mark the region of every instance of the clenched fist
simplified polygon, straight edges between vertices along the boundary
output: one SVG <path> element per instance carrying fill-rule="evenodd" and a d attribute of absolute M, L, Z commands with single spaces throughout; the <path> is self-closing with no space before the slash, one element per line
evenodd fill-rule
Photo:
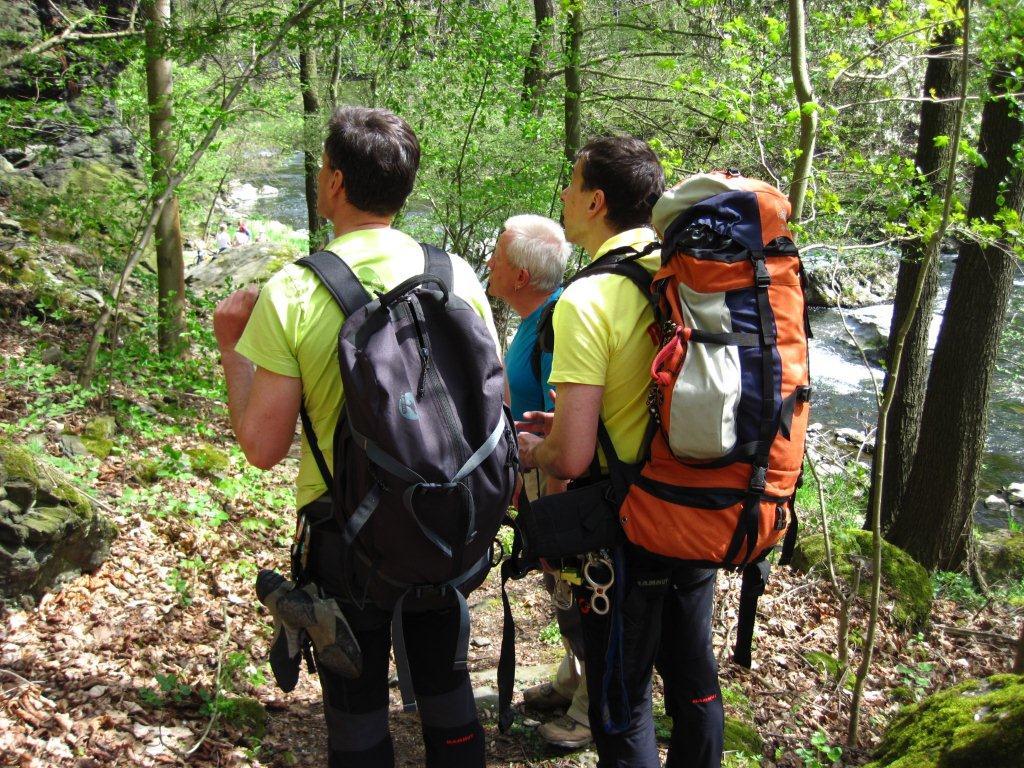
<path fill-rule="evenodd" d="M 215 310 L 213 318 L 213 326 L 218 345 L 222 352 L 228 350 L 233 350 L 244 330 L 251 315 L 259 294 L 259 288 L 254 285 L 243 289 L 237 290 L 219 302 Z"/>

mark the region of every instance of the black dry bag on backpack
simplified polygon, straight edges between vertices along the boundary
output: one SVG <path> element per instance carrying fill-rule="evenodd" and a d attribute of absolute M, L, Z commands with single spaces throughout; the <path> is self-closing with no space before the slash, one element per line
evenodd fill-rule
<path fill-rule="evenodd" d="M 303 408 L 303 425 L 331 494 L 335 518 L 342 530 L 341 579 L 348 593 L 342 596 L 359 606 L 369 602 L 393 611 L 393 639 L 404 703 L 412 709 L 412 697 L 402 620 L 403 610 L 418 611 L 458 604 L 461 624 L 455 667 L 464 669 L 468 650 L 469 620 L 465 596 L 482 582 L 492 564 L 492 544 L 512 498 L 518 461 L 512 417 L 503 404 L 504 375 L 490 331 L 475 309 L 451 291 L 453 274 L 450 256 L 438 249 L 424 244 L 425 272 L 372 299 L 343 260 L 323 250 L 296 262 L 317 274 L 345 314 L 337 346 L 345 399 L 334 438 L 334 471 L 327 467 Z"/>

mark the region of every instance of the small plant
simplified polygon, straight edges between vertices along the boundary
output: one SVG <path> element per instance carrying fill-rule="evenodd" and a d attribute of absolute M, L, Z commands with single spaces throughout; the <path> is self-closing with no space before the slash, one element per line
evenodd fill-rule
<path fill-rule="evenodd" d="M 819 729 L 811 738 L 811 748 L 802 747 L 795 750 L 796 754 L 802 759 L 804 768 L 832 768 L 840 759 L 843 751 L 841 747 L 829 743 L 827 734 Z"/>
<path fill-rule="evenodd" d="M 561 644 L 562 636 L 556 620 L 553 620 L 539 632 L 539 640 L 543 643 L 550 646 L 555 646 Z"/>
<path fill-rule="evenodd" d="M 921 661 L 911 665 L 901 663 L 896 665 L 895 670 L 900 676 L 901 683 L 912 692 L 915 700 L 920 700 L 930 685 L 934 669 L 934 663 L 925 661 Z"/>

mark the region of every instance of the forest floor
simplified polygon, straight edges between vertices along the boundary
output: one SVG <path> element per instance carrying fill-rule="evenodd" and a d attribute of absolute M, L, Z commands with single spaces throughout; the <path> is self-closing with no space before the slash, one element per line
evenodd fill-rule
<path fill-rule="evenodd" d="M 32 606 L 0 608 L 0 766 L 55 766 L 324 766 L 326 739 L 318 682 L 305 672 L 297 689 L 287 696 L 275 688 L 265 661 L 271 632 L 266 611 L 256 601 L 252 582 L 258 567 L 284 569 L 292 527 L 291 484 L 297 462 L 293 455 L 268 474 L 248 468 L 234 446 L 224 406 L 199 392 L 165 390 L 161 396 L 123 384 L 112 384 L 107 398 L 58 409 L 75 391 L 73 373 L 58 366 L 32 367 L 42 347 L 74 348 L 87 338 L 86 326 L 24 323 L 10 311 L 0 324 L 2 358 L 23 361 L 0 380 L 0 418 L 20 440 L 35 432 L 38 448 L 77 479 L 120 530 L 108 560 L 94 573 L 77 576 Z M 760 605 L 752 672 L 728 660 L 738 601 L 738 579 L 722 574 L 713 628 L 727 714 L 752 724 L 765 742 L 760 756 L 727 754 L 727 765 L 826 766 L 828 747 L 845 744 L 851 691 L 809 660 L 810 651 L 836 655 L 839 606 L 825 578 L 778 568 Z M 915 634 L 893 626 L 884 601 L 875 660 L 865 686 L 860 749 L 842 748 L 843 765 L 863 765 L 892 715 L 904 703 L 965 679 L 1007 670 L 1011 651 L 983 633 L 1016 637 L 1019 618 L 1011 607 L 994 601 L 972 609 L 947 599 L 935 600 L 930 628 Z M 519 707 L 524 686 L 545 678 L 560 657 L 561 645 L 551 628 L 553 609 L 536 576 L 511 585 L 518 631 Z M 492 696 L 481 690 L 481 712 L 487 736 L 488 766 L 583 766 L 597 763 L 593 749 L 568 753 L 549 748 L 535 734 L 537 715 L 525 712 L 508 735 L 498 734 Z M 499 581 L 495 572 L 471 598 L 473 628 L 470 667 L 476 689 L 494 688 L 502 619 Z M 63 457 L 59 437 L 116 406 L 121 433 L 115 453 L 105 460 Z M 423 765 L 417 714 L 402 714 L 397 688 L 392 687 L 391 716 L 398 766 Z M 191 471 L 183 452 L 210 443 L 230 455 L 230 468 L 207 475 Z M 853 663 L 866 625 L 866 603 L 858 599 L 852 611 Z M 139 467 L 147 461 L 158 470 L 144 482 Z M 220 375 L 209 354 L 209 379 Z M 936 627 L 956 627 L 982 634 L 951 632 Z"/>

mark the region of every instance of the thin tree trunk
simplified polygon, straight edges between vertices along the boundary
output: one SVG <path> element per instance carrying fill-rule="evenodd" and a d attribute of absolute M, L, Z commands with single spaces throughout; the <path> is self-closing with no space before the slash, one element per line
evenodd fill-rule
<path fill-rule="evenodd" d="M 576 1 L 568 6 L 565 35 L 565 70 L 564 74 L 565 88 L 564 116 L 565 124 L 565 136 L 564 149 L 565 155 L 570 164 L 574 162 L 575 156 L 582 144 L 581 111 L 581 102 L 582 92 L 580 70 L 580 58 L 583 32 L 582 21 L 583 7 Z"/>
<path fill-rule="evenodd" d="M 309 237 L 309 249 L 311 253 L 317 251 L 323 245 L 322 228 L 323 221 L 317 212 L 318 174 L 321 157 L 319 139 L 321 132 L 319 124 L 320 105 L 316 90 L 318 81 L 316 52 L 305 40 L 300 43 L 299 54 L 300 80 L 304 116 L 303 149 L 305 184 L 305 191 Z"/>
<path fill-rule="evenodd" d="M 899 513 L 899 502 L 903 495 L 916 448 L 927 379 L 928 338 L 937 286 L 939 269 L 927 271 L 921 299 L 906 341 L 899 374 L 899 382 L 888 418 L 890 440 L 887 453 L 881 513 L 881 530 L 886 531 Z M 950 22 L 940 30 L 931 49 L 924 79 L 923 98 L 935 100 L 922 101 L 915 164 L 923 182 L 916 192 L 916 205 L 923 205 L 942 194 L 941 172 L 948 160 L 950 145 L 937 146 L 936 138 L 950 135 L 956 110 L 955 99 L 959 77 L 958 60 L 953 57 L 959 30 L 958 23 Z M 924 259 L 925 242 L 920 239 L 906 242 L 902 249 L 891 328 L 899 328 L 910 309 L 910 302 Z M 886 372 L 893 370 L 893 345 L 890 341 L 886 362 Z"/>
<path fill-rule="evenodd" d="M 1017 642 L 1014 663 L 1012 671 L 1017 674 L 1024 674 L 1024 624 L 1022 624 L 1021 632 Z"/>
<path fill-rule="evenodd" d="M 138 240 L 128 257 L 116 284 L 110 292 L 110 300 L 105 305 L 94 326 L 92 336 L 78 378 L 80 385 L 85 386 L 91 382 L 94 375 L 98 353 L 108 326 L 118 309 L 125 286 L 152 238 L 163 209 L 179 184 L 191 173 L 220 131 L 233 104 L 263 62 L 278 49 L 289 31 L 325 0 L 305 0 L 296 10 L 294 14 L 283 22 L 273 40 L 250 60 L 220 104 L 221 111 L 182 168 L 169 179 L 166 190 L 153 201 L 150 214 L 138 235 Z"/>
<path fill-rule="evenodd" d="M 543 76 L 550 33 L 550 24 L 554 14 L 553 6 L 551 0 L 533 0 L 535 22 L 533 38 L 524 71 L 523 89 L 522 100 L 530 105 L 532 111 L 537 112 L 545 80 Z"/>
<path fill-rule="evenodd" d="M 331 62 L 329 86 L 328 93 L 329 91 L 330 107 L 332 112 L 337 109 L 339 98 L 339 87 L 341 75 L 341 42 L 340 33 L 336 32 L 331 51 Z M 339 0 L 339 10 L 342 23 L 345 21 L 347 12 L 347 0 Z"/>
<path fill-rule="evenodd" d="M 919 442 L 899 517 L 895 519 L 887 537 L 928 569 L 955 569 L 962 564 L 971 532 L 979 471 L 984 449 L 991 382 L 1016 260 L 1004 242 L 984 245 L 971 240 L 962 244 L 951 284 L 945 315 L 933 358 L 923 412 Z M 1024 131 L 1014 100 L 1006 97 L 1008 74 L 1024 63 L 1020 57 L 995 72 L 989 80 L 992 97 L 983 109 L 978 149 L 987 162 L 975 168 L 967 216 L 969 221 L 993 222 L 1001 208 L 1020 212 L 1024 204 L 1024 173 L 1014 163 L 1013 152 Z"/>
<path fill-rule="evenodd" d="M 858 744 L 860 708 L 863 690 L 872 664 L 880 604 L 882 571 L 881 493 L 884 489 L 885 476 L 884 472 L 889 423 L 888 415 L 899 381 L 899 371 L 905 342 L 923 292 L 926 274 L 937 259 L 941 241 L 948 226 L 953 205 L 958 152 L 967 97 L 970 30 L 970 0 L 964 0 L 963 7 L 962 48 L 962 64 L 959 96 L 950 142 L 952 146 L 945 180 L 941 218 L 927 243 L 924 254 L 925 262 L 916 282 L 908 313 L 894 337 L 894 373 L 886 385 L 880 406 L 879 428 L 876 438 L 877 460 L 872 467 L 872 482 L 881 492 L 874 497 L 870 511 L 872 538 L 872 579 L 868 621 L 860 664 L 857 670 L 851 700 L 847 739 L 848 746 L 854 747 Z"/>
<path fill-rule="evenodd" d="M 792 211 L 792 219 L 799 222 L 802 218 L 804 202 L 812 168 L 818 121 L 817 110 L 814 106 L 814 94 L 808 71 L 806 56 L 806 26 L 803 0 L 789 0 L 790 59 L 793 82 L 800 110 L 800 135 L 799 148 L 800 152 L 795 164 L 789 199 Z"/>
<path fill-rule="evenodd" d="M 170 21 L 170 0 L 153 0 L 147 7 L 146 47 L 147 98 L 149 113 L 149 126 L 154 188 L 163 190 L 168 185 L 176 151 L 171 136 L 173 121 L 173 90 L 172 65 L 164 50 L 164 33 Z M 184 341 L 185 322 L 184 265 L 178 205 L 176 197 L 172 194 L 157 220 L 154 234 L 157 254 L 158 296 L 158 348 L 163 356 L 181 356 L 187 352 L 187 345 Z"/>

